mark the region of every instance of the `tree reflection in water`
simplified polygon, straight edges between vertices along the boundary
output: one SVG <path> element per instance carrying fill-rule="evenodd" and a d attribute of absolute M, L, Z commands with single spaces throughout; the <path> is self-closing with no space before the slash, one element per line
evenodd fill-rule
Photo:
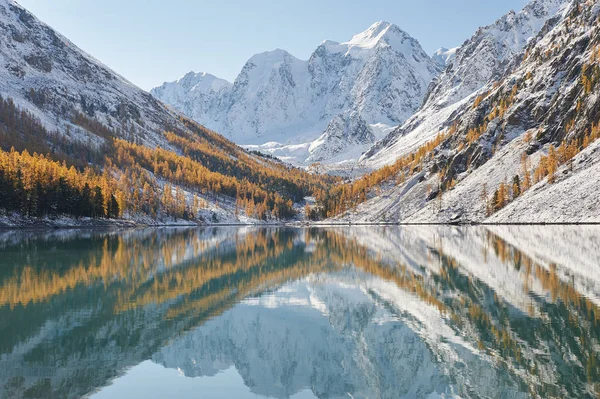
<path fill-rule="evenodd" d="M 188 377 L 211 377 L 233 367 L 251 392 L 257 395 L 284 398 L 309 389 L 317 397 L 476 397 L 597 397 L 600 391 L 600 228 L 586 226 L 432 227 L 266 228 L 151 229 L 116 232 L 61 231 L 45 233 L 3 232 L 0 236 L 0 397 L 80 397 L 99 390 L 122 377 L 128 369 L 149 359 L 167 368 L 179 369 Z"/>

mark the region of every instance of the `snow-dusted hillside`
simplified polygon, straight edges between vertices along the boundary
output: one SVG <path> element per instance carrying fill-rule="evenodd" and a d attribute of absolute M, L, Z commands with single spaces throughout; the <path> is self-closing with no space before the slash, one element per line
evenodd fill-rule
<path fill-rule="evenodd" d="M 434 222 L 469 221 L 502 223 L 511 222 L 600 222 L 600 208 L 592 195 L 600 190 L 600 180 L 596 177 L 600 161 L 596 127 L 599 121 L 598 72 L 599 28 L 597 22 L 600 6 L 596 1 L 575 1 L 571 3 L 535 0 L 520 14 L 507 20 L 522 21 L 525 15 L 535 15 L 538 10 L 559 10 L 520 53 L 508 61 L 508 69 L 503 75 L 487 83 L 482 89 L 451 105 L 437 109 L 432 101 L 364 158 L 364 162 L 374 167 L 390 164 L 401 155 L 409 153 L 442 131 L 449 135 L 419 166 L 420 173 L 401 184 L 385 183 L 380 194 L 374 196 L 342 217 L 344 221 Z M 564 142 L 561 155 L 552 155 L 553 162 L 542 159 Z M 528 182 L 526 192 L 520 192 L 526 178 Z M 461 61 L 459 49 L 455 63 Z M 508 189 L 499 195 L 502 185 Z M 508 198 L 498 197 L 507 193 Z M 569 145 L 568 157 L 565 149 Z"/>
<path fill-rule="evenodd" d="M 17 105 L 29 111 L 39 118 L 49 131 L 70 132 L 74 140 L 97 141 L 97 137 L 70 122 L 73 111 L 78 111 L 114 129 L 120 129 L 123 135 L 132 135 L 148 145 L 167 145 L 161 134 L 165 126 L 177 124 L 176 116 L 152 96 L 135 86 L 77 47 L 12 0 L 0 0 L 0 94 L 5 98 L 12 98 Z"/>
<path fill-rule="evenodd" d="M 152 90 L 153 95 L 210 128 L 237 142 L 296 163 L 327 162 L 355 159 L 377 139 L 412 115 L 421 104 L 430 82 L 442 70 L 423 50 L 417 41 L 396 26 L 385 22 L 378 22 L 346 43 L 325 41 L 315 50 L 308 61 L 300 60 L 280 49 L 255 55 L 246 64 L 232 85 L 211 76 L 207 81 L 206 74 L 189 74 L 176 82 L 166 83 Z M 338 140 L 343 136 L 350 140 Z"/>
<path fill-rule="evenodd" d="M 278 163 L 247 152 L 233 143 L 193 122 L 159 101 L 153 96 L 134 85 L 85 52 L 12 0 L 0 0 L 0 98 L 16 105 L 16 113 L 23 111 L 32 115 L 27 121 L 38 119 L 41 125 L 36 137 L 46 141 L 55 154 L 78 157 L 55 150 L 57 142 L 64 142 L 66 147 L 70 146 L 99 153 L 94 166 L 101 168 L 105 157 L 111 157 L 112 139 L 120 139 L 153 149 L 157 147 L 170 151 L 174 155 L 182 155 L 183 149 L 165 136 L 165 132 L 173 132 L 176 137 L 182 138 L 187 135 L 193 139 L 202 141 L 208 152 L 222 155 L 227 159 L 235 159 L 236 163 L 220 170 L 217 162 L 204 162 L 210 170 L 225 175 L 236 172 L 237 168 L 256 169 L 256 165 L 267 168 L 288 168 Z M 208 223 L 256 223 L 254 216 L 246 217 L 236 209 L 236 199 L 230 195 L 214 194 L 212 189 L 204 190 L 188 186 L 182 189 L 186 204 L 193 203 L 194 193 L 202 200 L 202 204 L 194 214 Z M 204 109 L 220 110 L 224 106 L 211 100 L 214 93 L 227 92 L 233 85 L 206 74 L 188 74 L 179 81 L 178 91 L 169 92 L 172 99 L 180 98 L 190 90 Z M 34 143 L 26 141 L 11 121 L 14 117 L 7 113 L 0 116 L 0 128 L 3 133 L 12 134 L 21 140 L 22 148 L 31 151 Z M 186 223 L 158 215 L 124 214 L 123 216 L 146 224 L 167 223 Z M 2 215 L 0 225 L 15 225 L 36 224 L 37 220 L 26 220 L 16 215 Z M 157 176 L 156 169 L 145 168 L 158 193 L 169 181 L 168 176 Z M 63 224 L 78 225 L 77 221 L 65 220 Z M 88 157 L 83 162 L 91 162 Z"/>
<path fill-rule="evenodd" d="M 178 109 L 185 114 L 194 119 L 199 119 L 204 115 L 216 115 L 225 105 L 222 101 L 224 94 L 231 90 L 232 84 L 227 81 L 206 73 L 196 73 L 190 72 L 177 81 L 164 85 L 159 88 L 155 89 L 155 96 L 161 98 L 164 103 L 171 104 L 179 104 Z M 219 122 L 214 120 L 206 122 L 206 125 L 211 125 Z"/>
<path fill-rule="evenodd" d="M 493 24 L 481 28 L 468 40 L 461 46 L 454 51 L 454 55 L 445 70 L 440 76 L 436 85 L 428 97 L 428 103 L 432 103 L 439 107 L 450 105 L 461 100 L 491 82 L 499 79 L 505 73 L 507 66 L 513 59 L 543 27 L 547 20 L 555 16 L 562 7 L 570 2 L 569 0 L 533 0 L 517 13 L 512 11 L 505 15 Z"/>
<path fill-rule="evenodd" d="M 471 97 L 485 86 L 500 79 L 510 67 L 515 58 L 531 40 L 535 38 L 548 20 L 560 14 L 570 2 L 569 0 L 533 0 L 518 13 L 510 12 L 491 25 L 478 29 L 476 33 L 460 47 L 449 50 L 443 48 L 434 53 L 433 59 L 439 63 L 446 62 L 446 69 L 433 82 L 425 103 L 404 125 L 400 126 L 371 148 L 362 159 L 364 168 L 373 169 L 392 163 L 400 156 L 411 152 L 417 147 L 433 137 L 441 130 L 451 125 L 458 114 L 457 110 L 468 107 Z"/>

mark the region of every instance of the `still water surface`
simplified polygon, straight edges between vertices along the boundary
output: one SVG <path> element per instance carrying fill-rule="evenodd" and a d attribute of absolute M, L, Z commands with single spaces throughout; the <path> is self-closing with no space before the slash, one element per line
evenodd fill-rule
<path fill-rule="evenodd" d="M 357 227 L 322 229 L 229 228 L 136 230 L 119 232 L 58 231 L 54 232 L 0 232 L 0 397 L 13 398 L 410 398 L 598 398 L 600 391 L 600 227 L 583 226 L 573 227 Z"/>

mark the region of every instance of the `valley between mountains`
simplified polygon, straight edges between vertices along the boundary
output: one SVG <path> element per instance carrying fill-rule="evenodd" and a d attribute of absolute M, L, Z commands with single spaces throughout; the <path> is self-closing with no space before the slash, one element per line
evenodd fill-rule
<path fill-rule="evenodd" d="M 293 222 L 340 223 L 600 223 L 600 90 L 600 1 L 590 0 L 532 0 L 521 10 L 509 12 L 490 25 L 481 27 L 460 46 L 427 54 L 416 39 L 396 25 L 381 21 L 341 43 L 324 40 L 305 61 L 279 48 L 250 57 L 233 83 L 206 72 L 193 73 L 145 92 L 79 48 L 13 0 L 0 1 L 0 225 L 18 227 L 30 225 L 247 224 Z"/>

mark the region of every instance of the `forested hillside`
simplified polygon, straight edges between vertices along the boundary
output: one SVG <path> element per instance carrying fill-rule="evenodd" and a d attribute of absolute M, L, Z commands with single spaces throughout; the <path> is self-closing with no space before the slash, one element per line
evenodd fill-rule
<path fill-rule="evenodd" d="M 53 219 L 63 217 L 121 218 L 148 223 L 170 223 L 185 220 L 204 223 L 228 223 L 285 220 L 293 218 L 305 198 L 336 179 L 313 175 L 257 153 L 247 152 L 228 140 L 173 111 L 81 50 L 12 0 L 0 0 L 0 106 L 0 219 L 15 224 L 26 218 Z"/>
<path fill-rule="evenodd" d="M 202 221 L 202 209 L 207 209 L 209 200 L 233 201 L 236 215 L 243 214 L 258 220 L 288 219 L 295 215 L 293 204 L 327 183 L 326 179 L 244 151 L 221 137 L 188 120 L 182 119 L 188 131 L 164 132 L 165 139 L 172 145 L 172 149 L 153 148 L 118 138 L 118 133 L 79 113 L 73 113 L 72 122 L 104 139 L 101 146 L 69 140 L 69 136 L 48 132 L 40 122 L 28 112 L 20 110 L 12 101 L 0 98 L 0 208 L 5 212 L 14 212 L 33 217 L 69 215 L 74 216 L 120 218 L 135 218 L 141 215 L 162 219 L 167 218 Z"/>

